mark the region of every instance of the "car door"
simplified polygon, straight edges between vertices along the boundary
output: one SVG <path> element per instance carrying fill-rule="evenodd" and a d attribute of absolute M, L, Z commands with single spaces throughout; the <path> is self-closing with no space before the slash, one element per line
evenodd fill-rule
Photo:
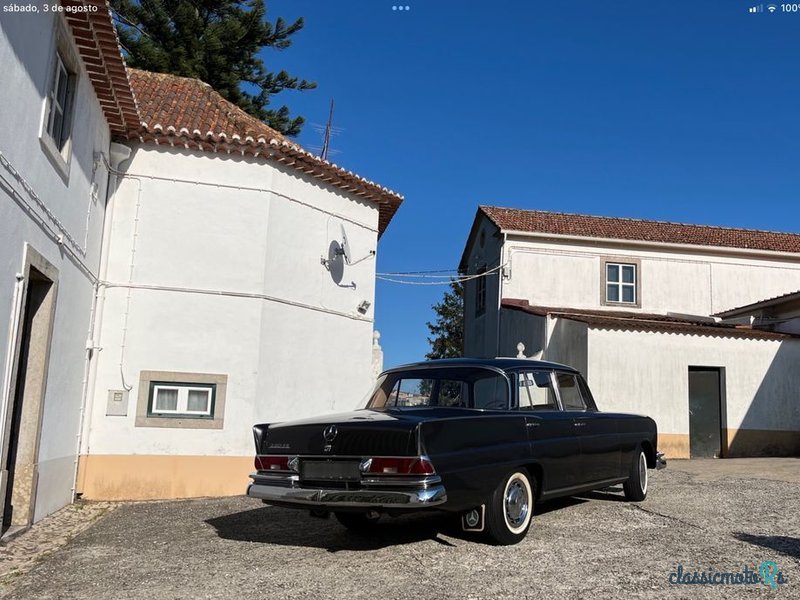
<path fill-rule="evenodd" d="M 606 415 L 597 411 L 587 386 L 579 374 L 568 372 L 556 372 L 555 377 L 560 399 L 566 415 L 571 419 L 580 447 L 580 466 L 576 475 L 578 484 L 606 481 L 620 477 L 620 464 L 621 460 L 620 439 L 617 420 L 611 415 Z"/>
<path fill-rule="evenodd" d="M 542 491 L 546 493 L 578 485 L 580 468 L 580 449 L 572 417 L 561 410 L 555 390 L 551 369 L 533 369 L 517 372 L 517 390 L 515 408 L 525 415 L 526 427 L 533 458 L 541 465 L 543 472 Z"/>

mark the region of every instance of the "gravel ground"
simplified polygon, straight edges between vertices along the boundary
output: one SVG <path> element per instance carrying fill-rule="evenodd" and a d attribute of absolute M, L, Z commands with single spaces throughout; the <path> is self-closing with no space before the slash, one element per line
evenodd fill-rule
<path fill-rule="evenodd" d="M 32 571 L 5 584 L 3 595 L 9 598 L 165 599 L 170 598 L 435 598 L 704 598 L 765 597 L 800 598 L 800 504 L 796 479 L 777 481 L 763 478 L 769 463 L 762 460 L 757 467 L 761 475 L 747 476 L 747 469 L 736 469 L 736 476 L 704 476 L 703 468 L 680 469 L 680 464 L 652 474 L 648 499 L 639 505 L 625 502 L 618 493 L 599 492 L 539 505 L 528 538 L 514 547 L 494 547 L 450 528 L 450 521 L 437 516 L 402 517 L 379 524 L 370 538 L 360 537 L 343 529 L 335 520 L 312 519 L 304 512 L 269 507 L 243 497 L 123 505 L 39 563 Z M 667 579 L 680 563 L 687 570 L 741 571 L 745 565 L 755 570 L 765 560 L 775 560 L 788 582 L 775 591 L 765 585 L 671 586 Z M 783 461 L 786 473 L 798 474 L 800 462 Z"/>

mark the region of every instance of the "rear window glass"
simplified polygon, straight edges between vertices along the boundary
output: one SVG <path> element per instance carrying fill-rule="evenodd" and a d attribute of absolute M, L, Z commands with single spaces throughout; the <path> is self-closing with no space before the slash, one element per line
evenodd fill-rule
<path fill-rule="evenodd" d="M 508 405 L 508 383 L 505 377 L 493 371 L 483 369 L 443 368 L 392 373 L 386 374 L 379 379 L 368 403 L 367 408 L 391 408 L 444 407 L 490 409 L 506 409 Z"/>

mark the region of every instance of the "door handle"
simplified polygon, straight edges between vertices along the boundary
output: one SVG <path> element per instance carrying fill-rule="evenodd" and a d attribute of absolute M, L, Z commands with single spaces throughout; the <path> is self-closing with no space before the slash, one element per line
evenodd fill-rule
<path fill-rule="evenodd" d="M 527 424 L 526 422 L 526 427 L 539 427 L 540 425 L 540 423 L 536 422 L 528 422 Z"/>
<path fill-rule="evenodd" d="M 586 426 L 586 422 L 582 421 L 576 421 L 578 422 L 574 422 L 574 426 L 577 427 L 582 427 Z"/>

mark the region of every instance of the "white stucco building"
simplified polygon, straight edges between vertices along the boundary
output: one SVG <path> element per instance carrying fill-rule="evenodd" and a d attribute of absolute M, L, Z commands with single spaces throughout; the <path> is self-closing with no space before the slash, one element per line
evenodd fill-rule
<path fill-rule="evenodd" d="M 517 355 L 517 344 L 523 342 L 526 355 L 542 354 L 546 359 L 574 365 L 585 374 L 601 409 L 645 413 L 657 420 L 661 450 L 669 457 L 768 455 L 800 455 L 800 341 L 784 332 L 764 330 L 741 320 L 723 320 L 727 310 L 800 289 L 800 235 L 488 207 L 479 208 L 459 266 L 464 274 L 490 273 L 467 282 L 465 290 L 465 355 L 470 356 Z"/>
<path fill-rule="evenodd" d="M 252 424 L 352 408 L 370 388 L 381 355 L 373 329 L 376 243 L 402 201 L 402 196 L 309 153 L 228 102 L 200 81 L 127 69 L 121 54 L 108 6 L 103 0 L 62 0 L 62 4 L 85 9 L 61 15 L 0 13 L 0 348 L 0 439 L 4 527 L 24 527 L 81 496 L 96 499 L 143 499 L 243 493 L 252 464 Z"/>
<path fill-rule="evenodd" d="M 92 365 L 88 411 L 90 425 L 82 449 L 79 489 L 87 498 L 154 498 L 243 493 L 252 467 L 252 425 L 353 408 L 372 386 L 373 314 L 377 241 L 402 200 L 398 195 L 310 155 L 225 100 L 200 80 L 129 70 L 139 105 L 143 128 L 127 142 L 132 152 L 117 175 L 119 184 L 108 205 L 109 241 L 105 249 L 97 314 L 99 357 Z M 339 252 L 347 238 L 350 265 Z"/>
<path fill-rule="evenodd" d="M 0 493 L 4 509 L 3 529 L 24 527 L 72 501 L 88 363 L 91 357 L 92 309 L 99 269 L 109 165 L 117 159 L 112 137 L 126 135 L 128 127 L 138 128 L 138 119 L 108 11 L 73 15 L 66 19 L 52 13 L 17 13 L 0 11 L 0 254 Z"/>

